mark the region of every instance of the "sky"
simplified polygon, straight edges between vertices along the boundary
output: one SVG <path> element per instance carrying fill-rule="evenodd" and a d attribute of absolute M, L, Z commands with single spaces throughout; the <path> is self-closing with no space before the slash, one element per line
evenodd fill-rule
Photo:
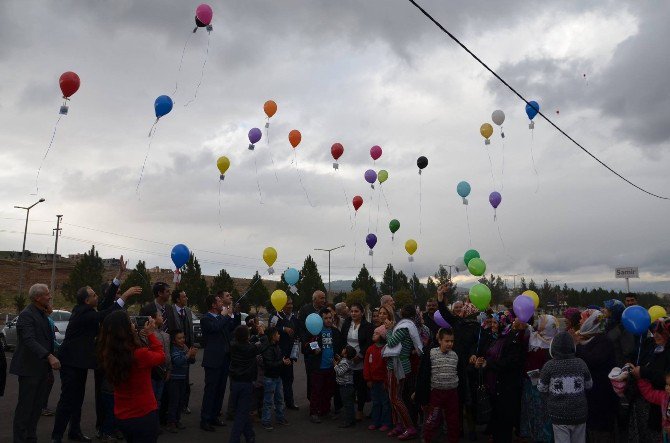
<path fill-rule="evenodd" d="M 353 279 L 363 263 L 378 278 L 387 264 L 424 279 L 441 265 L 461 265 L 464 251 L 477 248 L 491 273 L 564 283 L 597 282 L 622 290 L 624 282 L 613 278 L 615 266 L 639 266 L 641 276 L 630 287 L 670 292 L 670 201 L 650 197 L 610 173 L 538 116 L 531 132 L 522 102 L 405 0 L 323 1 L 308 0 L 213 2 L 213 32 L 193 32 L 196 1 L 137 0 L 45 2 L 9 0 L 0 3 L 0 162 L 0 250 L 21 250 L 25 212 L 12 206 L 28 206 L 42 197 L 47 200 L 31 210 L 26 249 L 52 252 L 56 214 L 64 214 L 59 254 L 80 253 L 95 245 L 103 257 L 125 256 L 133 266 L 140 258 L 150 266 L 171 267 L 170 250 L 178 242 L 190 246 L 208 275 L 225 268 L 232 276 L 249 277 L 257 270 L 268 276 L 261 251 L 271 245 L 279 251 L 275 269 L 298 268 L 310 253 L 327 280 L 328 254 L 313 249 L 346 246 L 331 254 L 331 279 Z M 542 5 L 507 1 L 450 2 L 422 0 L 421 5 L 520 92 L 539 103 L 544 113 L 604 162 L 636 184 L 657 194 L 670 197 L 669 60 L 657 43 L 670 40 L 670 4 L 565 1 Z M 62 101 L 57 78 L 70 69 L 81 77 L 81 88 L 69 101 L 69 114 L 60 120 L 52 147 L 43 161 Z M 162 94 L 173 96 L 175 108 L 158 122 L 153 138 L 146 137 L 154 121 L 153 99 Z M 497 125 L 488 147 L 478 130 L 497 108 L 505 111 L 504 140 Z M 389 180 L 372 190 L 362 177 L 367 169 L 387 169 Z M 266 135 L 263 102 L 275 99 L 279 108 Z M 465 179 L 472 187 L 467 208 L 456 192 L 456 184 Z M 263 138 L 251 152 L 246 133 L 253 127 L 263 128 Z M 225 154 L 232 163 L 221 182 L 215 160 Z M 286 137 L 292 128 L 302 131 L 302 143 L 293 150 Z M 335 171 L 330 146 L 337 141 L 345 147 Z M 495 217 L 487 195 L 496 189 L 503 197 Z M 403 243 L 412 238 L 419 244 L 411 263 Z M 379 237 L 371 257 L 364 239 L 369 232 Z M 382 146 L 383 156 L 374 163 L 368 151 L 372 145 Z M 395 217 L 402 225 L 392 240 L 387 224 Z M 419 176 L 416 159 L 426 155 L 429 165 Z M 355 214 L 350 199 L 362 195 L 364 204 Z M 455 279 L 464 285 L 475 280 L 465 271 Z M 140 169 L 149 152 L 139 188 Z"/>

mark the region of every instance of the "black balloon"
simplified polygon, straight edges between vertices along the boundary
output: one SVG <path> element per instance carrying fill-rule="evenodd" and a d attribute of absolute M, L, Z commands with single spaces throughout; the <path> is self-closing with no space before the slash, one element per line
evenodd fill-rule
<path fill-rule="evenodd" d="M 424 156 L 420 156 L 417 160 L 417 167 L 418 165 L 419 169 L 423 169 L 427 167 L 428 163 L 428 159 Z"/>

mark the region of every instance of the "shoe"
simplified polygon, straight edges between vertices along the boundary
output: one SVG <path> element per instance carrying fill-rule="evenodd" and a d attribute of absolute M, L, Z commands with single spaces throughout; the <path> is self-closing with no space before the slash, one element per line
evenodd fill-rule
<path fill-rule="evenodd" d="M 178 431 L 175 423 L 170 423 L 165 427 L 165 431 L 175 434 L 179 432 Z"/>
<path fill-rule="evenodd" d="M 221 419 L 217 418 L 217 419 L 211 421 L 210 423 L 212 426 L 223 427 L 228 425 L 223 421 Z"/>
<path fill-rule="evenodd" d="M 310 418 L 310 422 L 318 424 L 318 423 L 322 423 L 322 422 L 318 415 L 311 415 Z"/>
<path fill-rule="evenodd" d="M 41 416 L 54 416 L 55 414 L 53 410 L 47 408 L 43 408 L 41 412 Z"/>
<path fill-rule="evenodd" d="M 382 432 L 387 432 L 392 428 L 386 425 L 382 425 L 378 430 Z"/>
<path fill-rule="evenodd" d="M 285 419 L 281 419 L 283 420 L 276 420 L 276 425 L 286 426 L 290 426 L 290 423 Z"/>
<path fill-rule="evenodd" d="M 201 429 L 208 432 L 214 432 L 215 430 L 215 429 L 211 424 L 207 423 L 201 423 L 200 426 Z"/>
<path fill-rule="evenodd" d="M 370 425 L 369 425 L 367 429 L 370 430 L 376 430 L 377 428 L 378 427 L 373 424 L 372 424 Z"/>
<path fill-rule="evenodd" d="M 395 437 L 401 434 L 405 431 L 403 427 L 399 426 L 396 427 L 387 434 L 387 436 L 391 437 Z"/>
<path fill-rule="evenodd" d="M 416 430 L 413 428 L 408 428 L 405 432 L 398 436 L 398 440 L 403 440 L 401 441 L 409 440 L 417 438 L 418 434 Z"/>
<path fill-rule="evenodd" d="M 182 413 L 187 415 L 192 413 L 192 412 L 189 407 L 186 407 L 182 409 Z"/>
<path fill-rule="evenodd" d="M 274 430 L 274 428 L 271 423 L 262 423 L 262 426 L 265 430 L 270 431 Z"/>
<path fill-rule="evenodd" d="M 286 405 L 286 409 L 297 411 L 299 410 L 299 407 L 295 405 Z"/>
<path fill-rule="evenodd" d="M 86 436 L 81 433 L 74 435 L 68 435 L 68 440 L 73 441 L 86 442 L 90 442 L 94 441 L 90 437 Z"/>
<path fill-rule="evenodd" d="M 339 425 L 338 427 L 341 428 L 346 428 L 355 427 L 356 422 L 352 422 L 348 423 L 344 423 Z"/>
<path fill-rule="evenodd" d="M 186 429 L 186 425 L 185 427 L 181 422 L 177 422 L 176 424 L 176 428 L 179 430 L 183 430 Z"/>

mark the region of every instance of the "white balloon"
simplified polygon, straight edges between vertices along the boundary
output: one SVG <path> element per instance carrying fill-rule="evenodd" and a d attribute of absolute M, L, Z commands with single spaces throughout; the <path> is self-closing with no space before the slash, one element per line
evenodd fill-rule
<path fill-rule="evenodd" d="M 495 110 L 492 114 L 492 120 L 496 125 L 501 126 L 503 123 L 505 119 L 505 115 L 503 111 L 501 110 Z"/>

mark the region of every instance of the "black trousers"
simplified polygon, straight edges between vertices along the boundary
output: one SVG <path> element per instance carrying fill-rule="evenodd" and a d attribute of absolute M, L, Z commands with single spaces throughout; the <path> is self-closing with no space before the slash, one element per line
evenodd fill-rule
<path fill-rule="evenodd" d="M 104 401 L 102 397 L 102 387 L 104 380 L 105 375 L 103 369 L 94 369 L 95 402 L 96 420 L 95 424 L 96 430 L 100 430 L 102 428 L 105 418 L 105 408 Z"/>
<path fill-rule="evenodd" d="M 141 417 L 121 420 L 117 420 L 118 425 L 127 443 L 155 443 L 157 440 L 159 431 L 158 412 L 155 410 L 146 415 Z"/>
<path fill-rule="evenodd" d="M 368 391 L 367 384 L 363 376 L 363 370 L 353 370 L 353 377 L 355 392 L 357 408 L 357 412 L 363 412 L 365 404 L 368 400 Z"/>
<path fill-rule="evenodd" d="M 216 420 L 221 412 L 227 383 L 229 367 L 229 360 L 222 368 L 205 368 L 205 384 L 202 403 L 201 414 L 201 423 L 209 423 Z"/>
<path fill-rule="evenodd" d="M 56 412 L 54 426 L 52 433 L 52 439 L 62 439 L 69 421 L 69 435 L 76 435 L 81 434 L 81 429 L 80 425 L 81 417 L 81 409 L 84 401 L 86 382 L 88 369 L 76 368 L 71 366 L 63 365 L 60 370 L 61 384 L 61 393 Z"/>
<path fill-rule="evenodd" d="M 14 443 L 33 442 L 37 442 L 36 429 L 41 413 L 43 403 L 47 388 L 47 370 L 39 376 L 19 376 L 19 390 L 18 399 L 13 424 Z"/>
<path fill-rule="evenodd" d="M 295 404 L 293 389 L 294 373 L 293 364 L 289 365 L 282 365 L 280 375 L 282 382 L 283 390 L 284 402 L 286 406 L 294 406 Z"/>

